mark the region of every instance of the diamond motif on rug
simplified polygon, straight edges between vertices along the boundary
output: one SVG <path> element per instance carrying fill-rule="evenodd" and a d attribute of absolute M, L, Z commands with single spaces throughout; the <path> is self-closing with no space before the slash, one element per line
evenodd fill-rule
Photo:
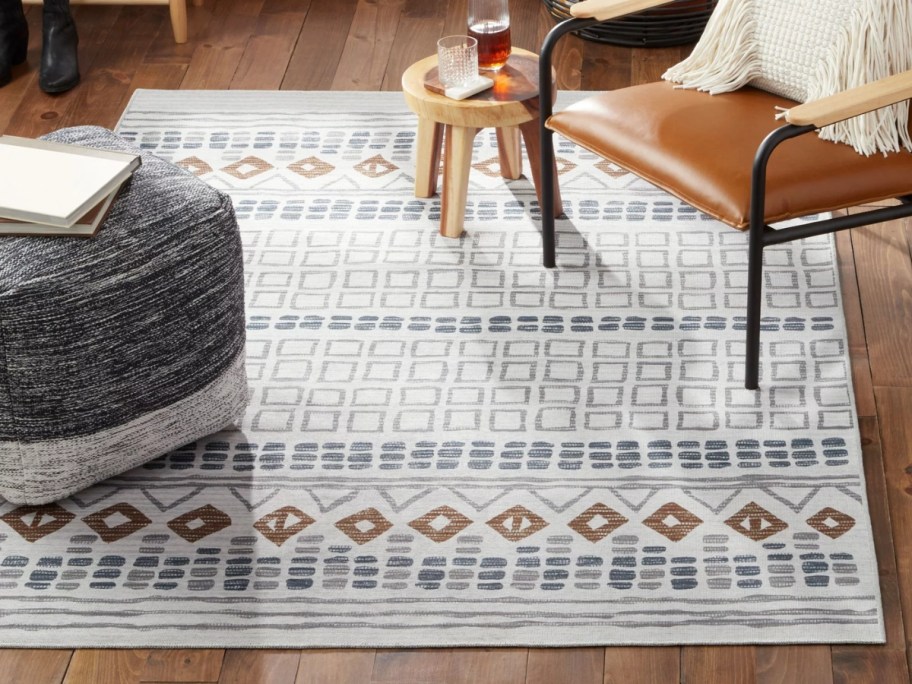
<path fill-rule="evenodd" d="M 123 502 L 108 507 L 82 518 L 83 522 L 99 535 L 102 540 L 109 543 L 122 539 L 148 526 L 153 521 L 130 503 Z"/>
<path fill-rule="evenodd" d="M 833 539 L 837 539 L 853 528 L 855 525 L 855 520 L 850 516 L 835 509 L 830 507 L 826 507 L 808 519 L 807 522 L 811 527 Z"/>
<path fill-rule="evenodd" d="M 517 505 L 510 508 L 486 522 L 487 524 L 504 537 L 512 542 L 520 541 L 548 526 L 547 522 L 540 516 L 521 505 Z"/>
<path fill-rule="evenodd" d="M 29 505 L 21 506 L 1 516 L 0 519 L 7 523 L 11 528 L 29 542 L 34 542 L 63 528 L 76 516 L 55 503 L 42 505 Z"/>
<path fill-rule="evenodd" d="M 376 178 L 384 176 L 397 170 L 400 168 L 380 155 L 376 155 L 357 164 L 353 168 L 354 170 L 369 178 Z"/>
<path fill-rule="evenodd" d="M 207 505 L 189 511 L 168 522 L 168 527 L 182 538 L 189 542 L 196 542 L 229 526 L 233 522 L 227 514 L 211 505 Z"/>
<path fill-rule="evenodd" d="M 314 156 L 292 163 L 287 168 L 292 172 L 310 179 L 316 178 L 330 173 L 336 168 L 327 162 Z"/>
<path fill-rule="evenodd" d="M 604 504 L 597 503 L 587 509 L 568 523 L 571 528 L 593 543 L 603 539 L 616 529 L 628 522 L 627 518 Z"/>
<path fill-rule="evenodd" d="M 700 518 L 673 501 L 661 507 L 643 521 L 645 525 L 674 542 L 680 541 L 704 521 Z"/>
<path fill-rule="evenodd" d="M 279 547 L 289 539 L 302 531 L 316 521 L 295 506 L 285 506 L 263 516 L 254 523 L 253 527 Z"/>
<path fill-rule="evenodd" d="M 223 168 L 222 171 L 241 180 L 247 180 L 266 172 L 274 168 L 272 164 L 264 160 L 254 156 L 248 156 L 240 160 Z"/>
<path fill-rule="evenodd" d="M 440 543 L 448 540 L 469 526 L 473 521 L 449 506 L 444 505 L 436 508 L 410 522 L 409 526 L 434 541 Z"/>
<path fill-rule="evenodd" d="M 754 502 L 750 502 L 725 521 L 727 525 L 754 541 L 761 541 L 786 529 L 789 526 L 785 522 Z"/>
<path fill-rule="evenodd" d="M 382 535 L 392 527 L 392 523 L 375 508 L 367 508 L 337 522 L 336 527 L 358 544 L 362 545 L 371 541 Z"/>
<path fill-rule="evenodd" d="M 212 172 L 213 170 L 211 166 L 203 160 L 195 156 L 191 156 L 175 162 L 176 165 L 181 168 L 196 176 L 202 176 Z"/>

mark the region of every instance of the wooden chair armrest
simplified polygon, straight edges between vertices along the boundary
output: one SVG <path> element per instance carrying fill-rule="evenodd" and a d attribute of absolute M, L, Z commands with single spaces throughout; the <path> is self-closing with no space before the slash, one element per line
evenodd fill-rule
<path fill-rule="evenodd" d="M 672 0 L 585 0 L 570 6 L 570 13 L 574 18 L 587 19 L 595 19 L 599 21 L 605 21 L 658 6 L 667 4 Z"/>
<path fill-rule="evenodd" d="M 784 112 L 784 117 L 787 122 L 796 125 L 812 125 L 819 128 L 834 123 L 912 98 L 912 71 L 908 71 L 888 77 L 826 97 L 798 105 Z"/>

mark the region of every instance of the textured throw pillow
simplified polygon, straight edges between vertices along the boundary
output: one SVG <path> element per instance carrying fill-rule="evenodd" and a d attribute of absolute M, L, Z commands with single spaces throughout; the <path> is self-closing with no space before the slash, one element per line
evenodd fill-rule
<path fill-rule="evenodd" d="M 801 102 L 813 100 L 884 77 L 912 69 L 912 2 L 908 0 L 720 0 L 699 42 L 690 56 L 662 75 L 667 80 L 714 94 L 731 91 L 749 85 Z M 826 127 L 820 131 L 821 138 L 849 144 L 862 154 L 883 153 L 912 149 L 908 126 L 909 106 L 906 102 Z"/>

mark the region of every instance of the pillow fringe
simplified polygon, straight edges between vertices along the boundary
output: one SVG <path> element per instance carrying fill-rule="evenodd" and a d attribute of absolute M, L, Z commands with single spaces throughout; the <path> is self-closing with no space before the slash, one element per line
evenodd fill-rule
<path fill-rule="evenodd" d="M 826 60 L 821 61 L 815 77 L 808 90 L 808 99 L 813 100 L 868 83 L 912 68 L 912 9 L 908 0 L 869 0 L 857 3 L 852 13 L 850 23 L 841 31 Z M 912 152 L 912 140 L 908 129 L 909 103 L 905 102 L 879 109 L 823 128 L 820 132 L 821 139 L 848 144 L 859 153 L 868 156 L 880 152 L 884 155 L 904 149 Z"/>
<path fill-rule="evenodd" d="M 720 0 L 695 48 L 686 59 L 670 68 L 662 75 L 663 79 L 677 83 L 679 88 L 694 89 L 714 94 L 733 91 L 746 85 L 760 74 L 760 64 L 755 47 L 753 14 L 750 8 L 750 3 L 739 0 Z"/>
<path fill-rule="evenodd" d="M 908 0 L 855 0 L 848 24 L 842 28 L 826 59 L 821 60 L 814 78 L 807 85 L 808 101 L 820 98 L 888 76 L 912 69 L 912 2 Z M 749 84 L 763 73 L 757 49 L 752 4 L 749 0 L 720 0 L 702 36 L 689 57 L 668 69 L 661 77 L 683 88 L 695 89 L 713 94 L 733 91 Z M 909 102 L 905 101 L 820 129 L 821 139 L 848 144 L 865 157 L 878 152 L 885 154 L 905 149 L 912 152 L 912 138 L 909 131 Z"/>

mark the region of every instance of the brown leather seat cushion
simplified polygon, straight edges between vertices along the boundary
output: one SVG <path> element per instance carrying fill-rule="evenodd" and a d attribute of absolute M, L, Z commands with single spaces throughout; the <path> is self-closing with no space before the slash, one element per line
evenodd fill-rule
<path fill-rule="evenodd" d="M 741 230 L 749 224 L 750 176 L 756 149 L 767 134 L 785 122 L 775 120 L 775 106 L 791 107 L 795 102 L 752 88 L 715 96 L 691 90 L 676 89 L 669 83 L 659 82 L 608 92 L 590 97 L 550 117 L 547 127 L 677 196 L 701 210 Z M 812 132 L 781 144 L 773 153 L 769 164 L 766 206 L 766 223 L 909 194 L 912 193 L 912 152 L 863 157 L 849 146 L 822 141 Z"/>

